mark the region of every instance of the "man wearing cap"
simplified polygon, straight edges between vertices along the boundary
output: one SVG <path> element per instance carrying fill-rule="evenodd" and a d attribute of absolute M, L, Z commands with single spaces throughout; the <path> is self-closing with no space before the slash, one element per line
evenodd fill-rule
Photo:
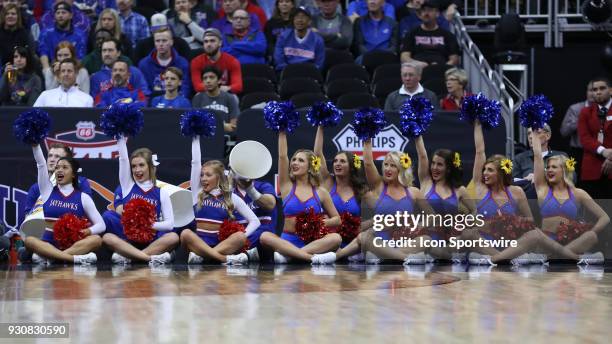
<path fill-rule="evenodd" d="M 130 39 L 133 47 L 135 47 L 138 41 L 144 38 L 150 37 L 151 33 L 150 34 L 149 23 L 145 17 L 132 11 L 133 0 L 117 0 L 117 5 L 123 33 Z"/>
<path fill-rule="evenodd" d="M 70 11 L 72 14 L 72 23 L 74 27 L 84 32 L 88 33 L 90 29 L 91 23 L 89 17 L 84 13 L 74 4 L 74 0 L 57 0 L 53 1 L 53 7 L 44 13 L 40 20 L 40 31 L 42 32 L 49 28 L 53 28 L 56 22 L 55 13 L 55 6 L 62 2 L 66 3 L 70 7 Z"/>
<path fill-rule="evenodd" d="M 360 57 L 367 52 L 378 50 L 396 52 L 398 39 L 397 32 L 398 28 L 395 20 L 385 15 L 383 8 L 386 0 L 367 0 L 368 14 L 357 19 L 354 24 L 355 31 L 354 40 L 356 54 Z"/>
<path fill-rule="evenodd" d="M 204 29 L 209 25 L 205 19 L 199 21 L 195 13 L 192 12 L 193 4 L 188 0 L 175 0 L 173 16 L 169 17 L 168 23 L 175 35 L 184 39 L 189 45 L 192 51 L 204 48 L 203 45 Z"/>
<path fill-rule="evenodd" d="M 43 69 L 50 68 L 50 57 L 55 57 L 55 47 L 62 41 L 69 41 L 75 46 L 77 58 L 81 59 L 86 55 L 87 39 L 87 33 L 75 27 L 72 24 L 72 8 L 66 1 L 59 1 L 54 7 L 55 18 L 56 22 L 55 26 L 44 31 L 40 34 L 38 53 Z"/>
<path fill-rule="evenodd" d="M 436 19 L 439 14 L 438 3 L 432 0 L 424 1 L 417 13 L 422 22 L 420 26 L 412 30 L 404 37 L 402 42 L 401 57 L 401 62 L 411 62 L 416 61 L 425 65 L 436 64 L 459 65 L 459 48 L 455 36 L 450 32 L 441 28 L 438 24 Z"/>
<path fill-rule="evenodd" d="M 238 94 L 242 92 L 243 84 L 240 63 L 236 58 L 227 53 L 221 51 L 222 41 L 223 40 L 221 32 L 215 28 L 207 28 L 204 34 L 204 53 L 197 56 L 191 61 L 190 70 L 193 87 L 196 92 L 204 92 L 205 88 L 202 79 L 202 72 L 205 66 L 212 65 L 220 69 L 222 73 L 221 84 L 221 90 Z"/>
<path fill-rule="evenodd" d="M 115 61 L 112 66 L 112 83 L 110 88 L 97 94 L 94 103 L 96 107 L 107 107 L 116 102 L 135 104 L 141 106 L 146 106 L 148 101 L 143 91 L 129 83 L 130 75 L 130 70 L 128 64 L 123 61 Z"/>
<path fill-rule="evenodd" d="M 274 57 L 275 70 L 280 71 L 288 64 L 301 63 L 313 63 L 322 70 L 325 58 L 325 46 L 322 37 L 311 29 L 311 14 L 303 7 L 298 7 L 294 12 L 292 21 L 294 30 L 287 30 L 280 35 L 275 46 Z"/>
<path fill-rule="evenodd" d="M 188 77 L 189 73 L 189 63 L 184 57 L 180 56 L 173 47 L 174 42 L 172 32 L 169 28 L 162 28 L 153 33 L 155 47 L 148 56 L 144 58 L 138 63 L 138 67 L 143 74 L 148 86 L 155 96 L 165 93 L 165 87 L 162 76 L 163 72 L 169 67 L 175 67 L 181 70 L 183 74 L 180 91 L 183 96 L 189 97 L 191 93 L 191 83 Z"/>
<path fill-rule="evenodd" d="M 226 52 L 238 59 L 241 64 L 247 64 L 251 63 L 266 64 L 265 57 L 267 48 L 267 44 L 264 33 L 261 30 L 253 28 L 250 24 L 250 16 L 245 10 L 239 9 L 232 14 L 233 32 L 224 35 L 222 51 Z"/>

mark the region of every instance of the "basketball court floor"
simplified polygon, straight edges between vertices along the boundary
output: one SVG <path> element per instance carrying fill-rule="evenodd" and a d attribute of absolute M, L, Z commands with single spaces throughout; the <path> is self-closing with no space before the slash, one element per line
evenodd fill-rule
<path fill-rule="evenodd" d="M 242 267 L 177 265 L 169 267 L 125 266 L 4 266 L 0 272 L 0 322 L 34 323 L 47 322 L 69 322 L 69 339 L 0 339 L 4 343 L 36 342 L 41 343 L 335 343 L 609 343 L 612 336 L 612 275 L 610 267 L 587 266 L 580 268 L 570 264 L 550 267 L 533 265 L 516 269 L 509 266 L 487 267 L 470 267 L 463 265 L 392 266 L 338 265 L 334 267 L 288 266 L 256 266 Z"/>

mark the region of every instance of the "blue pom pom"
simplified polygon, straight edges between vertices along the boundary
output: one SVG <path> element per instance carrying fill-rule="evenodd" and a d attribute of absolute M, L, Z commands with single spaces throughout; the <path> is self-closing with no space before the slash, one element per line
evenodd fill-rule
<path fill-rule="evenodd" d="M 477 118 L 481 123 L 484 129 L 489 129 L 499 126 L 501 118 L 501 108 L 499 102 L 495 100 L 488 100 L 481 92 L 480 94 L 467 96 L 464 98 L 460 112 L 460 119 L 468 121 L 472 124 Z"/>
<path fill-rule="evenodd" d="M 100 126 L 103 132 L 108 136 L 118 138 L 122 136 L 129 137 L 134 137 L 141 131 L 144 125 L 144 115 L 137 104 L 115 103 L 110 105 L 106 111 L 102 113 L 100 121 Z"/>
<path fill-rule="evenodd" d="M 288 133 L 292 133 L 299 124 L 299 115 L 291 101 L 282 102 L 274 101 L 269 101 L 263 109 L 264 113 L 265 126 L 269 129 L 276 131 L 285 131 Z"/>
<path fill-rule="evenodd" d="M 428 99 L 420 97 L 412 97 L 403 104 L 399 110 L 400 118 L 400 129 L 404 135 L 412 138 L 420 136 L 427 130 L 433 119 L 433 111 L 434 107 Z"/>
<path fill-rule="evenodd" d="M 535 95 L 530 97 L 522 103 L 518 111 L 521 126 L 534 129 L 535 130 L 540 129 L 547 123 L 548 123 L 554 114 L 554 110 L 550 101 L 543 95 Z"/>
<path fill-rule="evenodd" d="M 214 137 L 216 130 L 216 120 L 213 112 L 205 110 L 191 110 L 181 114 L 180 120 L 181 134 L 188 137 L 198 136 L 209 137 Z"/>
<path fill-rule="evenodd" d="M 51 119 L 49 115 L 46 111 L 39 109 L 32 109 L 32 110 L 21 113 L 13 124 L 13 132 L 17 140 L 25 144 L 39 144 L 48 136 L 51 125 Z"/>
<path fill-rule="evenodd" d="M 315 103 L 307 113 L 306 118 L 312 126 L 322 126 L 327 127 L 336 126 L 342 118 L 343 112 L 334 105 L 331 101 L 323 102 L 320 101 Z"/>
<path fill-rule="evenodd" d="M 354 117 L 351 123 L 353 128 L 354 133 L 358 136 L 360 140 L 367 140 L 373 138 L 388 125 L 384 112 L 380 109 L 367 107 L 361 109 L 354 114 Z"/>

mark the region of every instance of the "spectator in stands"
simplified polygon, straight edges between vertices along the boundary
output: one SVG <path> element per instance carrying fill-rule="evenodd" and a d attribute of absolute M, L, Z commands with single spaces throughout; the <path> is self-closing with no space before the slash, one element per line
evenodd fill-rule
<path fill-rule="evenodd" d="M 132 103 L 142 106 L 147 106 L 147 99 L 142 89 L 135 87 L 129 82 L 130 78 L 130 69 L 127 63 L 123 61 L 115 61 L 112 65 L 112 83 L 110 88 L 106 90 L 102 90 L 96 95 L 94 103 L 96 107 L 107 107 L 115 102 Z"/>
<path fill-rule="evenodd" d="M 358 57 L 357 62 L 360 63 L 361 59 L 361 55 L 371 51 L 380 50 L 396 52 L 398 39 L 397 32 L 397 24 L 395 20 L 385 15 L 383 11 L 384 0 L 367 0 L 368 13 L 362 17 L 358 18 L 354 24 L 354 36 L 355 52 Z"/>
<path fill-rule="evenodd" d="M 254 0 L 238 0 L 238 8 L 242 9 L 246 11 L 250 14 L 257 16 L 257 20 L 260 29 L 265 27 L 267 21 L 267 17 L 265 13 L 262 8 L 258 6 Z M 225 4 L 229 0 L 223 0 L 223 5 L 221 9 L 218 14 L 219 18 L 228 15 Z M 255 22 L 252 20 L 253 24 Z"/>
<path fill-rule="evenodd" d="M 587 90 L 586 101 L 582 101 L 571 105 L 567 110 L 562 122 L 560 129 L 561 136 L 566 138 L 570 136 L 569 149 L 570 156 L 575 158 L 577 166 L 581 166 L 583 149 L 579 139 L 577 130 L 579 114 L 583 108 L 588 107 L 594 102 L 594 94 L 591 81 L 587 85 Z M 575 171 L 578 178 L 580 177 L 579 169 L 578 167 Z"/>
<path fill-rule="evenodd" d="M 58 78 L 60 82 L 58 87 L 42 92 L 34 104 L 33 107 L 93 107 L 93 99 L 89 94 L 82 91 L 76 86 L 77 75 L 77 71 L 79 67 L 78 62 L 72 58 L 65 58 L 58 64 L 59 74 Z"/>
<path fill-rule="evenodd" d="M 74 27 L 72 23 L 72 8 L 66 1 L 60 1 L 54 6 L 54 10 L 56 23 L 54 27 L 47 29 L 41 33 L 38 51 L 43 68 L 48 68 L 50 65 L 50 58 L 54 56 L 55 48 L 61 41 L 68 41 L 74 44 L 76 51 L 76 58 L 81 59 L 85 57 L 87 45 L 87 39 L 86 32 Z"/>
<path fill-rule="evenodd" d="M 220 90 L 227 92 L 231 92 L 235 94 L 241 93 L 243 87 L 241 70 L 239 61 L 229 54 L 221 51 L 222 41 L 222 36 L 220 31 L 215 28 L 209 28 L 205 30 L 204 41 L 204 53 L 194 58 L 191 62 L 190 70 L 193 87 L 196 92 L 204 92 L 205 88 L 202 79 L 202 72 L 205 66 L 213 65 L 223 72 L 220 83 Z"/>
<path fill-rule="evenodd" d="M 36 61 L 28 47 L 15 47 L 13 50 L 13 58 L 12 63 L 5 65 L 4 73 L 0 82 L 0 103 L 5 106 L 32 106 L 42 90 L 42 82 L 36 70 Z"/>
<path fill-rule="evenodd" d="M 403 86 L 398 90 L 393 92 L 387 96 L 384 108 L 385 111 L 398 111 L 404 102 L 411 97 L 423 97 L 429 99 L 432 104 L 436 109 L 439 103 L 436 95 L 431 91 L 425 88 L 420 84 L 422 69 L 418 64 L 410 63 L 403 63 L 401 66 L 401 75 Z"/>
<path fill-rule="evenodd" d="M 60 67 L 60 63 L 65 59 L 73 59 L 76 63 L 77 70 L 75 83 L 79 90 L 89 94 L 90 88 L 90 81 L 89 74 L 85 68 L 81 67 L 79 62 L 76 58 L 76 54 L 74 45 L 67 41 L 61 41 L 55 49 L 54 60 L 52 65 L 48 68 L 43 69 L 43 74 L 45 81 L 45 89 L 48 90 L 54 89 L 58 87 L 62 78 Z"/>
<path fill-rule="evenodd" d="M 239 113 L 239 106 L 237 97 L 232 94 L 221 90 L 219 80 L 220 82 L 222 74 L 219 69 L 213 66 L 208 66 L 203 69 L 202 78 L 205 88 L 205 90 L 195 95 L 192 101 L 193 108 L 201 108 L 213 110 L 220 112 L 224 114 L 224 132 L 235 132 L 237 120 Z"/>
<path fill-rule="evenodd" d="M 578 125 L 578 133 L 583 150 L 583 158 L 581 168 L 581 180 L 583 184 L 583 188 L 595 199 L 612 199 L 612 93 L 610 80 L 603 77 L 592 79 L 592 88 L 594 93 L 593 102 L 590 106 L 582 109 L 579 116 Z"/>
<path fill-rule="evenodd" d="M 148 22 L 146 18 L 140 14 L 136 13 L 132 11 L 133 1 L 131 0 L 117 0 L 117 5 L 120 15 L 121 26 L 124 34 L 128 37 L 133 48 L 139 40 L 149 37 L 151 36 Z"/>
<path fill-rule="evenodd" d="M 93 96 L 105 91 L 112 86 L 112 76 L 111 67 L 117 60 L 125 62 L 129 67 L 129 84 L 138 89 L 142 90 L 145 95 L 149 95 L 151 93 L 146 80 L 141 71 L 137 68 L 129 65 L 129 63 L 124 60 L 119 58 L 121 55 L 119 48 L 120 43 L 113 38 L 105 40 L 102 44 L 101 57 L 104 64 L 100 70 L 92 75 L 90 79 L 90 94 Z"/>
<path fill-rule="evenodd" d="M 350 2 L 347 9 L 346 14 L 351 21 L 351 22 L 355 22 L 359 18 L 366 16 L 370 11 L 369 0 L 355 0 Z M 395 8 L 384 0 L 380 1 L 381 10 L 385 16 L 395 20 Z"/>
<path fill-rule="evenodd" d="M 453 34 L 448 31 L 443 29 L 437 24 L 436 19 L 439 13 L 437 5 L 434 1 L 428 0 L 421 7 L 418 11 L 419 17 L 423 22 L 420 26 L 412 30 L 404 37 L 402 42 L 401 57 L 401 62 L 408 62 L 417 61 L 425 65 L 434 64 L 445 64 L 454 66 L 459 64 L 459 49 L 457 41 Z"/>
<path fill-rule="evenodd" d="M 518 182 L 522 180 L 529 182 L 526 184 L 532 184 L 534 181 L 534 177 L 533 173 L 534 169 L 533 162 L 534 157 L 532 149 L 529 149 L 516 155 L 515 155 L 513 163 L 512 174 L 514 181 Z M 545 123 L 544 127 L 536 131 L 536 132 L 540 139 L 543 155 L 543 159 L 546 159 L 555 155 L 563 155 L 567 156 L 566 152 L 552 150 L 549 145 L 552 135 L 551 129 L 549 125 Z M 529 147 L 532 147 L 532 140 L 531 136 L 532 130 L 530 127 L 528 130 L 528 139 Z"/>
<path fill-rule="evenodd" d="M 182 70 L 176 67 L 168 67 L 162 74 L 163 82 L 165 89 L 165 94 L 152 99 L 151 103 L 151 107 L 160 108 L 191 108 L 191 102 L 178 92 L 181 84 L 186 78 L 183 77 L 188 74 L 184 74 Z"/>
<path fill-rule="evenodd" d="M 14 4 L 8 4 L 1 9 L 0 16 L 0 43 L 0 52 L 1 64 L 4 65 L 12 60 L 12 48 L 16 46 L 25 46 L 34 47 L 34 40 L 29 30 L 25 29 L 23 25 L 20 9 Z"/>
<path fill-rule="evenodd" d="M 353 37 L 353 28 L 352 23 L 347 17 L 336 10 L 339 4 L 339 0 L 320 0 L 318 1 L 320 12 L 321 13 L 313 16 L 312 30 L 320 34 L 324 40 L 326 48 L 338 49 L 343 50 L 347 50 L 351 48 Z"/>
<path fill-rule="evenodd" d="M 236 9 L 243 9 L 243 1 L 246 3 L 248 0 L 223 0 L 221 12 L 220 10 L 219 14 L 219 18 L 212 23 L 211 27 L 218 29 L 223 35 L 230 33 L 233 31 L 232 23 L 230 19 Z M 257 15 L 247 10 L 249 14 L 250 18 L 251 26 L 257 29 L 262 29 L 265 25 L 266 21 L 261 22 L 261 18 Z"/>
<path fill-rule="evenodd" d="M 73 27 L 81 32 L 88 33 L 91 25 L 89 17 L 84 13 L 74 4 L 74 0 L 55 0 L 53 7 L 44 13 L 40 20 L 40 29 L 41 33 L 48 29 L 51 29 L 55 27 L 57 23 L 57 19 L 56 8 L 58 4 L 63 3 L 69 8 L 68 11 L 72 14 L 71 19 Z"/>
<path fill-rule="evenodd" d="M 253 28 L 250 24 L 250 16 L 245 10 L 239 9 L 232 14 L 233 32 L 225 35 L 222 47 L 223 51 L 235 57 L 242 64 L 257 63 L 262 64 L 266 63 L 265 59 L 267 47 L 265 36 L 261 30 Z"/>
<path fill-rule="evenodd" d="M 203 48 L 203 40 L 205 27 L 208 27 L 208 22 L 204 19 L 198 19 L 193 11 L 192 13 L 193 6 L 190 0 L 175 0 L 173 16 L 168 18 L 168 23 L 176 36 L 184 39 L 189 45 L 192 50 L 199 50 Z"/>
<path fill-rule="evenodd" d="M 132 45 L 130 39 L 122 32 L 121 23 L 118 12 L 111 8 L 107 8 L 102 10 L 99 16 L 94 29 L 89 36 L 88 42 L 88 51 L 91 51 L 97 48 L 96 41 L 96 33 L 101 29 L 109 31 L 112 37 L 118 40 L 121 44 L 121 51 L 128 57 L 132 58 Z"/>
<path fill-rule="evenodd" d="M 35 18 L 29 10 L 27 4 L 23 4 L 23 0 L 1 0 L 0 5 L 3 8 L 9 5 L 15 5 L 20 12 L 21 22 L 23 27 L 28 31 L 29 31 L 35 42 L 38 38 L 40 33 L 40 27 Z"/>
<path fill-rule="evenodd" d="M 150 54 L 141 60 L 138 65 L 139 70 L 142 72 L 149 88 L 155 95 L 159 95 L 165 92 L 165 87 L 164 80 L 162 76 L 163 72 L 169 67 L 176 67 L 180 69 L 185 76 L 189 76 L 189 62 L 183 57 L 179 55 L 173 47 L 173 38 L 172 31 L 167 28 L 163 28 L 153 33 L 155 47 Z M 187 98 L 191 95 L 191 81 L 187 77 L 182 80 L 180 93 Z"/>
<path fill-rule="evenodd" d="M 291 16 L 292 12 L 296 6 L 295 0 L 275 0 L 275 7 L 271 18 L 267 22 L 265 28 L 265 34 L 268 47 L 268 56 L 273 54 L 275 45 L 278 38 L 283 31 L 292 28 Z"/>
<path fill-rule="evenodd" d="M 213 21 L 217 19 L 217 11 L 213 9 L 215 5 L 214 1 L 210 0 L 189 0 L 191 7 L 191 15 L 195 17 L 196 23 L 198 23 L 204 28 L 210 27 Z M 168 10 L 163 12 L 168 18 L 172 18 L 177 16 L 176 10 L 173 8 L 169 8 Z M 152 28 L 151 31 L 155 31 Z M 220 1 L 219 6 L 220 8 Z"/>
<path fill-rule="evenodd" d="M 445 72 L 446 85 L 448 93 L 446 97 L 441 100 L 441 109 L 448 111 L 459 111 L 464 97 L 470 95 L 467 91 L 468 77 L 465 71 L 462 69 L 454 67 Z"/>
<path fill-rule="evenodd" d="M 397 19 L 399 22 L 399 37 L 404 37 L 412 30 L 420 26 L 423 23 L 417 14 L 417 12 L 421 7 L 425 0 L 409 0 L 404 5 L 399 7 L 397 11 Z M 449 21 L 443 14 L 439 14 L 436 19 L 439 26 L 445 30 L 450 31 L 450 26 Z M 451 19 L 454 14 L 455 4 L 451 4 L 448 10 L 452 9 L 453 13 L 450 17 Z"/>
<path fill-rule="evenodd" d="M 276 43 L 274 55 L 275 70 L 280 71 L 288 64 L 301 63 L 313 63 L 322 70 L 325 57 L 325 48 L 323 40 L 319 34 L 311 30 L 311 15 L 304 7 L 298 7 L 293 14 L 293 23 L 294 29 L 283 32 Z"/>
<path fill-rule="evenodd" d="M 81 63 L 88 71 L 91 76 L 102 69 L 104 65 L 102 58 L 102 53 L 101 51 L 103 42 L 112 38 L 113 38 L 113 34 L 109 31 L 104 29 L 98 29 L 95 34 L 95 49 L 85 56 Z M 131 66 L 133 64 L 131 59 L 128 56 L 121 54 L 118 59 L 125 61 Z"/>

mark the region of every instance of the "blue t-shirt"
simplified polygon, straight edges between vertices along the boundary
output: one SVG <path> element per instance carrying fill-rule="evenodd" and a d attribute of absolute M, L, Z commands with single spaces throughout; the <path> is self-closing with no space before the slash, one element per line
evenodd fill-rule
<path fill-rule="evenodd" d="M 151 103 L 151 107 L 158 108 L 192 108 L 191 102 L 187 99 L 181 95 L 179 95 L 173 99 L 166 99 L 164 95 L 158 96 L 152 99 Z"/>

